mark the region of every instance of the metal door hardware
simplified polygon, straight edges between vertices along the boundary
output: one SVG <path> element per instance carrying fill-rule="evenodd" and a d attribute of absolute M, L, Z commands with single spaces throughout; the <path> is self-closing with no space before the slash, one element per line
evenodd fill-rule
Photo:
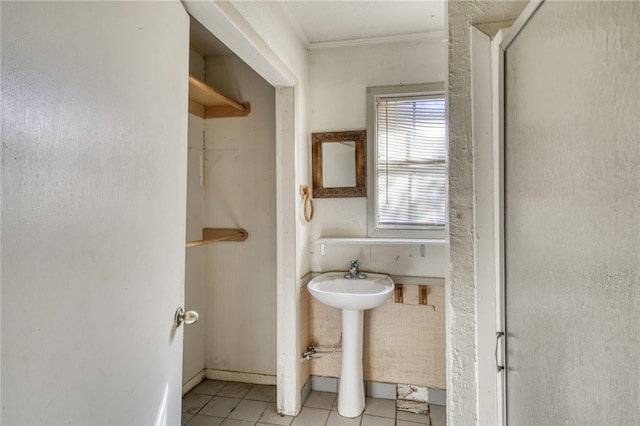
<path fill-rule="evenodd" d="M 179 307 L 176 312 L 174 318 L 176 326 L 179 327 L 183 322 L 188 325 L 193 324 L 198 321 L 199 317 L 198 313 L 195 311 L 189 311 L 185 312 L 182 307 Z"/>

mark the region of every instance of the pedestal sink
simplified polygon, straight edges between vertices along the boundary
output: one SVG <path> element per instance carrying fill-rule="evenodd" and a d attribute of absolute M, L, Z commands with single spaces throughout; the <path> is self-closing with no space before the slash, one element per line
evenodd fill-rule
<path fill-rule="evenodd" d="M 312 296 L 319 301 L 329 306 L 342 309 L 342 365 L 338 396 L 338 411 L 341 416 L 353 418 L 359 416 L 364 411 L 365 403 L 362 362 L 363 324 L 363 318 L 364 310 L 372 309 L 381 305 L 389 299 L 394 289 L 394 283 L 388 275 L 368 273 L 365 278 L 345 278 L 345 272 L 331 272 L 320 275 L 309 282 L 308 289 Z"/>

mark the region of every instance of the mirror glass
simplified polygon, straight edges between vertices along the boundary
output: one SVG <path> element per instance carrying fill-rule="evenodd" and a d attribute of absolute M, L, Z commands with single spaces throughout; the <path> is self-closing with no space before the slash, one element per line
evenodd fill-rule
<path fill-rule="evenodd" d="M 347 141 L 343 142 L 337 142 L 325 143 L 323 146 L 322 167 L 323 187 L 333 187 L 340 188 L 356 186 L 356 171 L 355 167 L 356 161 L 356 145 L 355 141 Z"/>

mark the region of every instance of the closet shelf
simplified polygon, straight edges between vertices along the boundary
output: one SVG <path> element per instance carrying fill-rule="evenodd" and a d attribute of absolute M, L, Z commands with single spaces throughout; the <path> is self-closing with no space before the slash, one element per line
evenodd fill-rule
<path fill-rule="evenodd" d="M 189 112 L 202 118 L 216 118 L 239 117 L 247 116 L 250 111 L 250 103 L 242 104 L 223 95 L 205 83 L 193 76 L 189 74 Z"/>
<path fill-rule="evenodd" d="M 246 230 L 239 228 L 235 229 L 223 228 L 203 228 L 203 239 L 186 243 L 186 248 L 194 247 L 218 242 L 229 241 L 245 241 L 248 237 L 248 233 Z"/>

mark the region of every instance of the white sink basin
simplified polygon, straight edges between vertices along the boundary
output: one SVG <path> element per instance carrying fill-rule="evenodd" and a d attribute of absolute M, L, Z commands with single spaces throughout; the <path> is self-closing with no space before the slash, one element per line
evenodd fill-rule
<path fill-rule="evenodd" d="M 366 278 L 354 278 L 348 279 L 344 277 L 345 272 L 331 272 L 320 275 L 309 282 L 308 289 L 314 298 L 327 305 L 336 308 L 350 310 L 362 310 L 371 309 L 379 306 L 386 302 L 390 297 L 394 289 L 394 283 L 388 275 L 368 273 Z"/>

